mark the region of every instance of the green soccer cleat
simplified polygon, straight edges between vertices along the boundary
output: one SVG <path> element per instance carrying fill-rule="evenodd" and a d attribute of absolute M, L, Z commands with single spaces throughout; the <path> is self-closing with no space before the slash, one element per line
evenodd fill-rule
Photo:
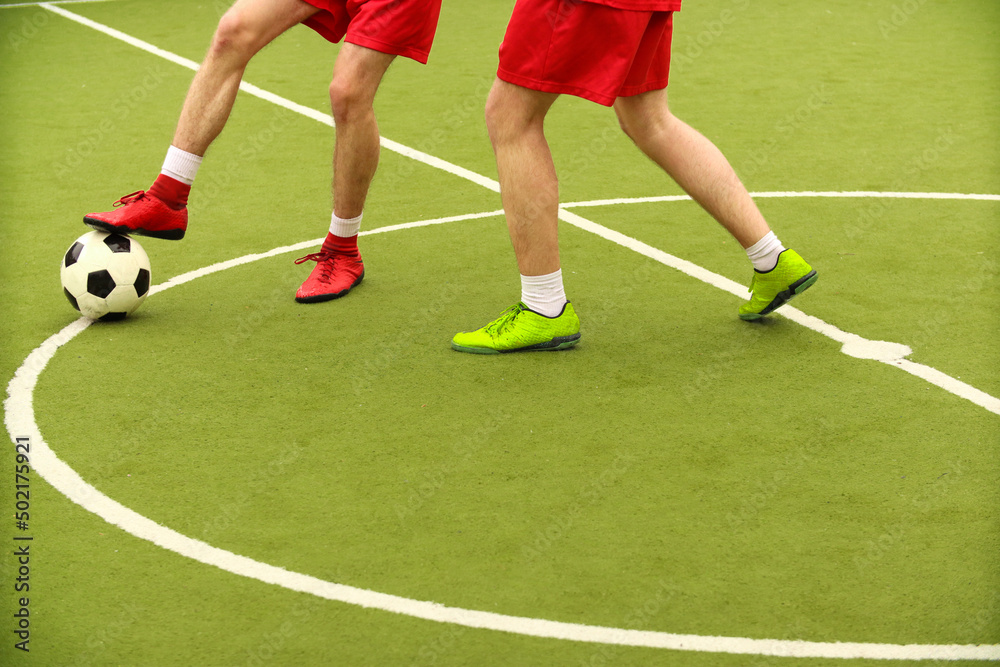
<path fill-rule="evenodd" d="M 768 272 L 762 272 L 755 270 L 749 291 L 753 294 L 751 299 L 739 308 L 739 317 L 744 320 L 757 320 L 773 311 L 814 284 L 818 278 L 817 273 L 793 250 L 786 249 L 780 253 L 776 266 Z"/>
<path fill-rule="evenodd" d="M 558 316 L 550 318 L 532 311 L 524 303 L 520 302 L 504 310 L 499 317 L 482 328 L 472 332 L 462 332 L 455 335 L 452 342 L 453 350 L 479 354 L 492 354 L 522 351 L 547 350 L 560 350 L 574 346 L 580 339 L 580 323 L 572 305 L 568 301 Z"/>

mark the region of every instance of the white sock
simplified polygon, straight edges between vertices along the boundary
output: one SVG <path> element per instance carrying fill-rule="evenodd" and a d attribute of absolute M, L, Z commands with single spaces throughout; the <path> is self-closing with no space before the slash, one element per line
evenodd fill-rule
<path fill-rule="evenodd" d="M 192 185 L 199 167 L 202 161 L 202 157 L 182 150 L 172 145 L 169 148 L 161 170 L 161 173 L 170 177 L 187 185 Z"/>
<path fill-rule="evenodd" d="M 339 218 L 334 212 L 331 217 L 331 222 L 329 232 L 336 236 L 348 238 L 355 236 L 359 233 L 363 213 L 354 218 L 348 219 Z"/>
<path fill-rule="evenodd" d="M 776 266 L 779 254 L 785 249 L 772 230 L 756 243 L 745 250 L 755 269 L 760 272 L 767 272 L 771 270 Z"/>
<path fill-rule="evenodd" d="M 531 310 L 548 317 L 556 317 L 561 313 L 567 301 L 560 269 L 552 273 L 539 276 L 529 276 L 521 275 L 522 293 L 521 301 Z"/>

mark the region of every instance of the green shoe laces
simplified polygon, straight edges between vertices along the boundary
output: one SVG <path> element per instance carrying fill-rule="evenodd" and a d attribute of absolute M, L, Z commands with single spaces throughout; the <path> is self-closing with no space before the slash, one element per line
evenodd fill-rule
<path fill-rule="evenodd" d="M 522 303 L 518 302 L 504 310 L 497 319 L 493 321 L 484 327 L 485 332 L 494 337 L 499 337 L 513 322 L 516 318 L 525 308 Z"/>

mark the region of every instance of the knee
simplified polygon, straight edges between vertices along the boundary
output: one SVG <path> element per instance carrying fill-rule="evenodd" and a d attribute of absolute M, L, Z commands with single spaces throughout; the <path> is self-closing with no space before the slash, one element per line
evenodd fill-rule
<path fill-rule="evenodd" d="M 350 77 L 344 76 L 335 76 L 330 85 L 329 89 L 332 113 L 336 124 L 346 123 L 364 114 L 373 113 L 371 96 L 363 88 L 359 83 Z"/>
<path fill-rule="evenodd" d="M 505 94 L 495 87 L 491 92 L 487 100 L 484 113 L 486 124 L 491 141 L 495 145 L 513 137 L 519 136 L 532 131 L 542 132 L 545 114 L 521 103 L 519 99 L 513 96 Z"/>
<path fill-rule="evenodd" d="M 624 133 L 635 142 L 648 122 L 628 101 L 619 100 L 614 107 L 619 126 Z"/>
<path fill-rule="evenodd" d="M 623 132 L 634 142 L 639 143 L 645 137 L 669 130 L 673 117 L 666 105 L 651 105 L 637 104 L 626 98 L 620 98 L 614 107 L 619 125 Z"/>
<path fill-rule="evenodd" d="M 616 107 L 616 114 L 619 126 L 624 134 L 634 141 L 635 137 L 632 130 L 632 122 L 629 116 Z"/>
<path fill-rule="evenodd" d="M 256 34 L 253 27 L 240 12 L 231 9 L 222 16 L 212 40 L 210 50 L 213 55 L 230 55 L 237 54 L 244 55 L 248 61 L 255 51 Z"/>
<path fill-rule="evenodd" d="M 500 130 L 503 117 L 503 106 L 494 91 L 491 91 L 487 99 L 484 111 L 485 121 L 490 138 L 495 141 L 496 136 Z"/>

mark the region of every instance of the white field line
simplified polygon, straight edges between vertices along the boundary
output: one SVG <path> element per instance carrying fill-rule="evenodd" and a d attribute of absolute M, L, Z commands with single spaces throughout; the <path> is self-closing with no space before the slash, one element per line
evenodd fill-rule
<path fill-rule="evenodd" d="M 42 437 L 34 417 L 33 394 L 40 374 L 59 348 L 70 341 L 91 323 L 81 317 L 47 340 L 28 356 L 8 385 L 8 397 L 5 402 L 5 425 L 12 438 L 27 437 L 31 444 L 31 462 L 33 469 L 72 501 L 128 533 L 181 555 L 235 574 L 327 599 L 438 622 L 553 639 L 690 651 L 806 658 L 878 659 L 893 660 L 1000 660 L 1000 645 L 908 645 L 851 642 L 818 642 L 677 634 L 568 623 L 451 607 L 334 583 L 253 560 L 183 535 L 129 509 L 100 492 L 54 454 Z"/>
<path fill-rule="evenodd" d="M 1000 645 L 904 645 L 865 643 L 817 642 L 686 635 L 573 624 L 449 607 L 332 583 L 272 566 L 211 546 L 180 534 L 130 510 L 99 492 L 56 456 L 42 438 L 34 418 L 33 391 L 40 374 L 57 350 L 88 326 L 87 320 L 78 320 L 44 342 L 29 355 L 10 382 L 5 407 L 5 423 L 11 437 L 28 436 L 33 442 L 33 465 L 40 474 L 73 501 L 126 531 L 183 555 L 241 575 L 334 600 L 435 621 L 535 636 L 580 641 L 696 651 L 798 657 L 861 658 L 904 660 L 933 659 L 950 660 L 1000 659 Z M 40 6 L 181 65 L 196 69 L 198 64 L 44 2 Z M 383 138 L 386 147 L 498 192 L 497 182 Z M 330 117 L 251 86 L 243 90 L 330 125 Z M 562 209 L 560 218 L 587 229 L 646 245 Z M 194 279 L 187 273 L 159 286 L 159 291 Z M 700 267 L 667 255 L 690 271 L 705 272 Z M 316 240 L 280 249 L 287 252 L 316 244 Z M 725 284 L 728 292 L 736 283 L 707 271 Z M 410 227 L 428 223 L 409 223 L 396 228 Z M 471 216 L 484 217 L 498 213 L 484 213 Z M 258 259 L 271 254 L 247 256 Z M 450 220 L 467 219 L 456 215 Z M 663 252 L 647 246 L 651 252 Z"/>
<path fill-rule="evenodd" d="M 753 198 L 888 198 L 913 199 L 966 200 L 1000 201 L 1000 195 L 990 194 L 892 192 L 860 191 L 776 191 L 772 192 L 756 192 L 750 193 Z M 564 203 L 559 206 L 563 208 L 592 207 L 625 204 L 688 201 L 692 201 L 688 195 L 669 195 L 632 198 L 617 198 Z"/>
<path fill-rule="evenodd" d="M 256 253 L 221 262 L 181 274 L 153 287 L 149 291 L 150 295 L 210 274 L 263 259 L 291 252 L 307 250 L 321 244 L 325 238 L 315 239 L 273 249 L 262 253 Z M 467 220 L 494 217 L 503 215 L 503 209 L 495 211 L 444 217 L 414 222 L 389 225 L 359 232 L 361 236 L 365 236 L 401 230 Z"/>
<path fill-rule="evenodd" d="M 883 341 L 873 341 L 843 330 L 818 318 L 807 314 L 789 305 L 784 305 L 777 313 L 805 327 L 841 343 L 843 353 L 856 358 L 876 360 L 901 369 L 986 409 L 992 413 L 1000 415 L 1000 400 L 936 369 L 905 359 L 913 351 L 907 345 Z M 745 299 L 748 291 L 745 286 L 690 262 L 672 255 L 626 235 L 593 222 L 561 207 L 559 214 L 561 220 L 599 236 L 680 271 L 701 281 Z M 615 201 L 617 205 L 634 201 Z"/>
<path fill-rule="evenodd" d="M 38 3 L 41 7 L 142 50 L 194 71 L 200 67 L 198 63 L 163 49 L 110 27 L 48 3 Z M 387 149 L 465 179 L 499 193 L 499 185 L 496 181 L 436 157 L 380 136 L 380 144 Z M 331 115 L 313 109 L 297 103 L 248 83 L 244 81 L 240 83 L 240 90 L 254 96 L 332 127 L 334 123 Z"/>
<path fill-rule="evenodd" d="M 45 5 L 60 4 L 66 4 L 89 3 L 114 1 L 112 0 L 51 0 L 51 2 L 26 2 L 0 5 L 0 9 L 31 7 L 42 7 Z"/>

